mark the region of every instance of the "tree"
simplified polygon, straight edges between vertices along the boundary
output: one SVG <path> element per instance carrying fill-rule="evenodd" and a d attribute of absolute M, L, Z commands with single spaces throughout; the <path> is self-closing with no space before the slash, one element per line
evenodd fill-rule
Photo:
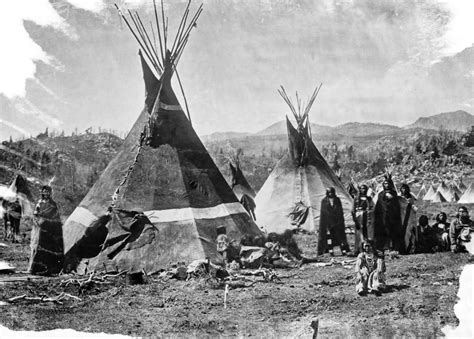
<path fill-rule="evenodd" d="M 444 148 L 442 152 L 446 155 L 450 156 L 455 155 L 458 151 L 458 145 L 454 140 L 450 140 Z"/>
<path fill-rule="evenodd" d="M 348 159 L 351 160 L 353 160 L 355 153 L 353 145 L 350 145 L 347 150 Z"/>

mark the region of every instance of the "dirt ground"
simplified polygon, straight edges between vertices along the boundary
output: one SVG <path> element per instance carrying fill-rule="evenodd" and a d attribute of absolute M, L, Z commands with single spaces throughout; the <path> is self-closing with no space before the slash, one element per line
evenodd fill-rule
<path fill-rule="evenodd" d="M 161 278 L 157 275 L 148 277 L 148 283 L 143 285 L 127 285 L 124 276 L 106 278 L 102 283 L 92 283 L 86 288 L 80 289 L 77 283 L 64 284 L 71 276 L 33 279 L 13 282 L 4 282 L 13 277 L 27 277 L 26 273 L 0 274 L 0 302 L 23 294 L 29 297 L 53 297 L 63 292 L 80 298 L 80 300 L 70 297 L 63 299 L 62 303 L 33 301 L 24 299 L 0 305 L 0 324 L 14 330 L 47 330 L 61 328 L 70 328 L 78 331 L 116 333 L 135 336 L 166 336 L 231 337 L 235 336 L 268 337 L 311 337 L 313 332 L 310 325 L 313 320 L 319 319 L 319 337 L 400 337 L 441 336 L 444 325 L 456 326 L 458 322 L 453 310 L 459 285 L 459 277 L 464 265 L 474 261 L 470 254 L 437 253 L 386 258 L 388 291 L 380 296 L 370 295 L 361 298 L 355 292 L 353 258 L 341 257 L 337 251 L 334 259 L 338 264 L 322 267 L 317 264 L 307 264 L 299 268 L 275 270 L 279 280 L 267 283 L 259 277 L 253 286 L 231 289 L 228 295 L 227 308 L 224 308 L 224 286 L 212 280 L 198 279 L 183 281 Z M 29 252 L 29 246 L 26 238 L 24 244 L 11 244 L 7 247 L 0 246 L 0 258 L 16 266 L 18 271 L 26 271 Z M 315 236 L 299 235 L 299 241 L 307 256 L 311 256 L 315 243 Z M 322 257 L 323 261 L 330 262 L 330 257 Z"/>

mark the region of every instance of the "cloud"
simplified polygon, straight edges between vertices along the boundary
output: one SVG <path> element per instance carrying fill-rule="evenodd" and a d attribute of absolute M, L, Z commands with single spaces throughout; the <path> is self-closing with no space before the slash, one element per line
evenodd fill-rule
<path fill-rule="evenodd" d="M 2 5 L 0 11 L 0 44 L 3 48 L 0 58 L 0 92 L 11 98 L 25 95 L 25 83 L 27 78 L 33 78 L 36 70 L 35 61 L 42 61 L 49 64 L 53 59 L 51 56 L 47 55 L 39 45 L 32 40 L 24 26 L 24 21 L 29 20 L 41 26 L 50 26 L 74 38 L 74 32 L 58 14 L 48 0 L 36 0 L 32 1 L 24 0 L 15 0 Z"/>
<path fill-rule="evenodd" d="M 26 136 L 30 134 L 30 133 L 21 127 L 14 124 L 8 121 L 6 121 L 0 118 L 0 124 L 2 124 L 6 126 L 10 129 L 12 129 L 18 132 L 22 135 Z"/>
<path fill-rule="evenodd" d="M 102 11 L 106 6 L 105 2 L 102 0 L 67 0 L 68 2 L 77 8 L 83 9 L 88 11 L 97 12 L 95 13 Z"/>
<path fill-rule="evenodd" d="M 463 51 L 465 48 L 473 46 L 474 40 L 473 31 L 474 33 L 474 21 L 472 15 L 474 12 L 474 2 L 470 0 L 441 0 L 440 3 L 444 5 L 451 12 L 451 19 L 447 26 L 447 30 L 443 37 L 446 43 L 442 53 L 450 56 Z"/>
<path fill-rule="evenodd" d="M 45 125 L 50 127 L 57 128 L 61 127 L 62 123 L 59 119 L 44 112 L 37 107 L 31 102 L 25 98 L 16 97 L 12 102 L 14 107 L 19 113 L 23 114 L 24 119 L 28 120 L 34 118 Z"/>

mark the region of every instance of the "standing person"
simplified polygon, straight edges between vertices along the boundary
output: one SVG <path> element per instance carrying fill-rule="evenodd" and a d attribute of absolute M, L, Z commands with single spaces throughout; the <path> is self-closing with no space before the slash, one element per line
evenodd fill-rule
<path fill-rule="evenodd" d="M 20 227 L 20 223 L 22 215 L 22 208 L 19 199 L 15 196 L 11 201 L 7 199 L 3 199 L 2 206 L 4 210 L 4 216 L 5 232 L 4 237 L 6 241 L 10 235 L 13 243 L 20 241 L 19 231 Z"/>
<path fill-rule="evenodd" d="M 373 247 L 372 241 L 363 242 L 363 252 L 358 255 L 355 267 L 356 275 L 356 292 L 360 295 L 364 295 L 368 293 L 380 294 L 385 287 L 385 273 L 386 269 L 383 254 L 378 253 Z"/>
<path fill-rule="evenodd" d="M 52 198 L 52 190 L 50 186 L 44 185 L 41 190 L 41 197 L 36 206 L 34 212 L 34 223 L 31 234 L 31 253 L 29 265 L 29 272 L 33 274 L 44 275 L 50 275 L 59 273 L 62 268 L 64 255 L 63 252 L 63 246 L 62 225 L 60 220 L 59 209 L 56 203 Z"/>
<path fill-rule="evenodd" d="M 413 232 L 413 229 L 417 227 L 417 220 L 416 213 L 418 209 L 415 205 L 415 198 L 412 196 L 410 188 L 407 183 L 401 184 L 399 200 L 401 216 L 402 226 L 401 231 L 401 235 L 403 235 L 403 244 L 400 244 L 400 253 L 408 253 L 409 248 L 410 244 L 410 237 Z"/>
<path fill-rule="evenodd" d="M 449 233 L 450 235 L 451 251 L 455 253 L 460 252 L 466 252 L 465 243 L 470 241 L 470 233 L 474 231 L 474 221 L 471 220 L 467 208 L 464 206 L 460 206 L 458 210 L 457 218 L 452 221 L 450 227 Z"/>
<path fill-rule="evenodd" d="M 449 251 L 450 249 L 450 244 L 449 231 L 450 225 L 448 221 L 447 222 L 447 217 L 446 213 L 442 212 L 440 212 L 436 217 L 436 222 L 433 226 L 433 228 L 437 236 L 437 240 L 439 249 L 441 251 Z"/>
<path fill-rule="evenodd" d="M 402 232 L 402 224 L 400 210 L 400 204 L 391 179 L 387 178 L 383 183 L 383 190 L 378 194 L 378 198 L 374 210 L 374 219 L 373 228 L 369 233 L 369 238 L 374 240 L 376 250 L 383 251 L 386 249 L 401 251 L 399 250 L 403 248 L 404 236 Z"/>
<path fill-rule="evenodd" d="M 368 240 L 368 230 L 372 227 L 373 219 L 374 201 L 373 203 L 372 197 L 368 196 L 368 189 L 367 185 L 361 185 L 359 189 L 359 194 L 355 197 L 352 212 L 352 216 L 355 223 L 355 242 L 354 255 L 358 255 L 362 250 L 362 243 Z"/>
<path fill-rule="evenodd" d="M 344 218 L 341 200 L 337 197 L 334 188 L 332 186 L 326 190 L 326 196 L 321 201 L 319 234 L 318 245 L 318 255 L 322 255 L 327 249 L 332 257 L 334 256 L 333 247 L 339 245 L 341 249 L 342 255 L 347 255 L 347 253 L 350 249 L 346 239 Z"/>

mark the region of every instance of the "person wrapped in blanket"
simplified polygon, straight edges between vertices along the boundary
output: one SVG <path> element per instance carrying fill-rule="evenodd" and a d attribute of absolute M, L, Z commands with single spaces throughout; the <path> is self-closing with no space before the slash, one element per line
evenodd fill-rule
<path fill-rule="evenodd" d="M 240 268 L 241 261 L 240 260 L 240 248 L 239 244 L 235 241 L 228 238 L 226 234 L 226 228 L 223 226 L 218 226 L 217 229 L 217 236 L 216 240 L 217 252 L 222 256 L 225 269 L 236 269 Z"/>
<path fill-rule="evenodd" d="M 57 204 L 52 198 L 52 188 L 46 184 L 41 190 L 41 197 L 36 206 L 34 212 L 34 224 L 31 233 L 31 251 L 28 270 L 31 274 L 42 275 L 52 275 L 57 274 L 62 270 L 64 257 L 63 244 L 62 224 L 60 218 L 59 209 Z"/>
<path fill-rule="evenodd" d="M 356 291 L 360 296 L 365 295 L 368 293 L 372 293 L 378 295 L 385 289 L 385 273 L 386 269 L 383 254 L 379 253 L 375 249 L 372 241 L 364 241 L 362 248 L 363 252 L 358 255 L 355 267 L 356 275 Z"/>
<path fill-rule="evenodd" d="M 469 213 L 465 205 L 458 208 L 457 218 L 452 221 L 451 223 L 449 232 L 450 236 L 451 251 L 454 253 L 463 252 L 467 252 L 466 246 L 471 240 L 471 235 L 474 234 L 474 221 L 470 219 Z"/>
<path fill-rule="evenodd" d="M 448 221 L 447 222 L 447 217 L 446 213 L 442 212 L 440 212 L 436 217 L 436 222 L 433 226 L 437 236 L 439 251 L 449 251 L 450 249 L 450 244 L 449 231 L 450 225 Z"/>

